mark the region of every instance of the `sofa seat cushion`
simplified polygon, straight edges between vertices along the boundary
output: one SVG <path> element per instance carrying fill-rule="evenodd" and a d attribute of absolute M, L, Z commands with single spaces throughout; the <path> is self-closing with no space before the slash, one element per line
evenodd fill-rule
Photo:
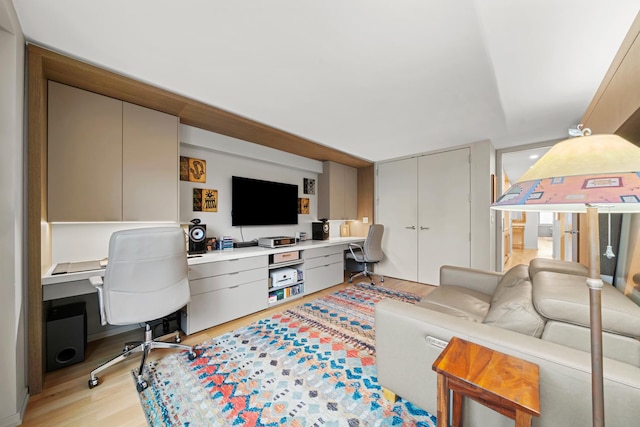
<path fill-rule="evenodd" d="M 418 303 L 416 305 L 463 319 L 481 323 L 486 316 L 492 296 L 460 286 L 452 285 L 441 285 L 431 292 Z"/>
<path fill-rule="evenodd" d="M 539 271 L 549 271 L 587 277 L 588 275 L 588 268 L 580 263 L 574 262 L 540 258 L 536 258 L 530 261 L 529 268 L 530 277 L 533 278 Z"/>
<path fill-rule="evenodd" d="M 538 312 L 545 318 L 590 327 L 589 291 L 584 277 L 559 273 L 542 271 L 536 274 L 533 279 L 533 302 Z M 640 307 L 611 285 L 605 283 L 601 294 L 602 316 L 602 327 L 604 331 L 636 338 L 640 336 Z"/>
<path fill-rule="evenodd" d="M 545 325 L 545 319 L 536 312 L 532 300 L 532 284 L 529 277 L 529 268 L 525 265 L 518 265 L 506 272 L 500 281 L 492 297 L 491 304 L 483 323 L 540 338 Z"/>

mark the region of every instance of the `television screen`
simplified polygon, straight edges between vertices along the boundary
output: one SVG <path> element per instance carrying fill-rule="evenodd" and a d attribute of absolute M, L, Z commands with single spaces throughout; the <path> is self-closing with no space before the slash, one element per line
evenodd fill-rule
<path fill-rule="evenodd" d="M 298 224 L 298 186 L 290 184 L 232 176 L 232 226 L 257 225 L 283 225 Z"/>

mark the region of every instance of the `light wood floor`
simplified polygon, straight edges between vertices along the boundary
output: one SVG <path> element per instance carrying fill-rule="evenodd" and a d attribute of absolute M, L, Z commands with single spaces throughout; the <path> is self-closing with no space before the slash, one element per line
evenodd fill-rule
<path fill-rule="evenodd" d="M 121 350 L 124 342 L 142 339 L 142 330 L 132 331 L 89 343 L 84 362 L 46 374 L 42 393 L 30 398 L 23 421 L 23 426 L 89 426 L 93 427 L 110 426 L 147 426 L 131 371 L 139 365 L 140 357 L 133 357 L 110 368 L 100 376 L 100 385 L 92 390 L 88 388 L 89 372 L 103 362 L 118 354 Z M 195 345 L 293 306 L 345 287 L 349 284 L 345 283 L 336 286 L 240 319 L 235 320 L 183 338 L 183 344 Z M 424 296 L 435 288 L 432 286 L 386 277 L 384 287 L 411 292 Z M 153 350 L 151 354 L 151 360 L 165 356 L 169 350 Z"/>
<path fill-rule="evenodd" d="M 552 258 L 553 254 L 553 237 L 538 237 L 538 249 L 512 249 L 512 253 L 509 259 L 504 266 L 504 271 L 505 271 L 514 266 L 520 264 L 529 264 L 530 261 L 535 258 Z"/>

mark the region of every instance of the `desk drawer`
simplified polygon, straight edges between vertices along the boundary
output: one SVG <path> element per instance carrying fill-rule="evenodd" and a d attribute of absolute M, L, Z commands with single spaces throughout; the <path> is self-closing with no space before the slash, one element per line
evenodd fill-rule
<path fill-rule="evenodd" d="M 236 271 L 221 275 L 189 280 L 190 287 L 192 296 L 208 292 L 224 289 L 267 278 L 268 274 L 266 268 L 259 268 L 255 269 L 242 271 Z"/>
<path fill-rule="evenodd" d="M 309 259 L 305 259 L 305 270 L 307 271 L 316 267 L 332 264 L 339 263 L 342 267 L 344 258 L 343 256 L 343 252 L 338 253 L 328 254 L 320 257 L 316 257 Z"/>
<path fill-rule="evenodd" d="M 310 269 L 305 271 L 305 282 L 304 286 L 306 295 L 342 283 L 344 280 L 344 272 L 342 263 L 335 263 Z"/>
<path fill-rule="evenodd" d="M 246 270 L 256 269 L 262 267 L 266 268 L 268 264 L 268 257 L 266 256 L 260 256 L 219 261 L 215 261 L 201 264 L 197 264 L 189 266 L 189 279 L 198 279 L 206 277 L 216 276 Z"/>
<path fill-rule="evenodd" d="M 304 249 L 303 256 L 305 260 L 313 259 L 317 257 L 322 257 L 333 254 L 342 253 L 346 247 L 345 245 L 337 245 L 333 246 L 330 246 L 318 248 L 308 249 Z"/>
<path fill-rule="evenodd" d="M 181 314 L 181 326 L 185 333 L 191 334 L 253 313 L 268 308 L 267 293 L 267 279 L 263 278 L 262 280 L 228 288 L 218 290 L 201 294 L 191 300 Z"/>

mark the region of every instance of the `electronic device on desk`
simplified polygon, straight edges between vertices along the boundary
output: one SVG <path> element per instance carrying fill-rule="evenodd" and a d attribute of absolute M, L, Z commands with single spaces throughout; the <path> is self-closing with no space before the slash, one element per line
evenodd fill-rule
<path fill-rule="evenodd" d="M 201 254 L 206 252 L 206 225 L 201 223 L 201 219 L 193 219 L 191 225 L 189 225 L 188 238 L 189 236 L 188 254 Z"/>
<path fill-rule="evenodd" d="M 258 239 L 259 246 L 269 248 L 274 248 L 290 246 L 296 246 L 296 241 L 295 237 L 283 236 L 276 236 L 274 237 L 263 237 Z"/>
<path fill-rule="evenodd" d="M 328 219 L 320 219 L 320 222 L 312 222 L 312 240 L 325 240 L 329 239 L 329 233 L 330 229 Z"/>
<path fill-rule="evenodd" d="M 234 248 L 242 248 L 258 246 L 258 241 L 259 240 L 255 239 L 247 242 L 234 242 L 233 245 Z"/>

